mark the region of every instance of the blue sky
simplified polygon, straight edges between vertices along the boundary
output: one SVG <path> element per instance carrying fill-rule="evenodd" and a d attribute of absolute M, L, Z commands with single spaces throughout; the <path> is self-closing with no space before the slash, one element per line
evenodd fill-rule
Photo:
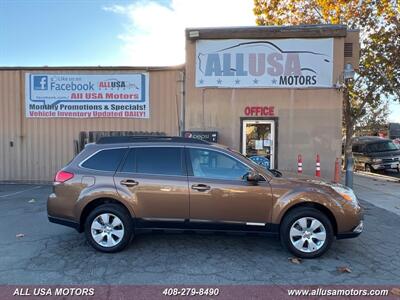
<path fill-rule="evenodd" d="M 187 26 L 255 25 L 251 0 L 115 0 L 0 0 L 0 66 L 38 66 L 47 65 L 51 66 L 70 65 L 120 65 L 179 64 L 184 62 L 184 36 L 183 30 Z M 172 49 L 162 57 L 159 53 L 160 45 L 154 44 L 167 38 L 171 42 L 168 49 Z M 230 14 L 222 15 L 218 12 L 229 5 L 233 6 Z M 216 9 L 211 13 L 209 8 L 211 4 Z M 170 57 L 178 51 L 176 58 Z M 200 6 L 195 10 L 193 4 Z M 193 16 L 193 10 L 198 13 Z"/>
<path fill-rule="evenodd" d="M 221 26 L 247 26 L 255 24 L 251 0 L 155 0 L 151 1 L 141 0 L 0 0 L 0 66 L 81 66 L 114 65 L 174 65 L 184 63 L 184 27 Z M 389 120 L 400 122 L 400 103 L 390 105 L 391 115 Z M 229 6 L 229 14 L 220 14 L 224 11 Z"/>
<path fill-rule="evenodd" d="M 116 38 L 118 34 L 124 30 L 121 16 L 107 12 L 101 7 L 111 4 L 111 1 L 99 0 L 84 1 L 72 0 L 68 1 L 52 0 L 0 0 L 0 42 L 1 48 L 0 65 L 36 66 L 41 65 L 108 65 L 117 63 L 122 41 Z M 112 1 L 112 4 L 122 3 L 127 1 Z"/>

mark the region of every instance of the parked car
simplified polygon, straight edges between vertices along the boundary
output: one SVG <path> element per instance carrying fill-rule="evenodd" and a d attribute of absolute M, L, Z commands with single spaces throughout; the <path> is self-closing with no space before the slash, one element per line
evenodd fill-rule
<path fill-rule="evenodd" d="M 393 139 L 393 143 L 397 146 L 398 149 L 400 149 L 400 138 L 395 138 L 397 139 Z"/>
<path fill-rule="evenodd" d="M 378 170 L 395 169 L 400 173 L 400 151 L 394 143 L 389 139 L 382 138 L 374 136 L 365 136 L 363 137 L 358 137 L 353 139 L 352 144 L 352 150 L 354 158 L 354 165 L 356 169 L 363 170 L 369 172 L 373 172 Z"/>
<path fill-rule="evenodd" d="M 242 155 L 224 146 L 199 140 L 175 137 L 107 137 L 89 145 L 55 176 L 54 190 L 48 199 L 47 208 L 49 221 L 73 227 L 80 232 L 84 231 L 88 241 L 95 249 L 105 252 L 116 252 L 126 247 L 134 236 L 145 229 L 240 231 L 279 236 L 283 245 L 298 257 L 311 258 L 322 255 L 335 239 L 357 237 L 363 231 L 363 212 L 352 190 L 341 185 L 335 185 L 303 178 L 276 177 L 271 173 Z"/>

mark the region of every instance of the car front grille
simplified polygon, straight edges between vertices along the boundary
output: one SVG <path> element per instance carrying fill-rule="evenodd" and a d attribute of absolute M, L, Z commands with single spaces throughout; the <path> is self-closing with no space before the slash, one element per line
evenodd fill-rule
<path fill-rule="evenodd" d="M 382 159 L 382 162 L 385 163 L 390 163 L 399 162 L 399 157 L 395 157 L 391 158 L 386 158 Z"/>

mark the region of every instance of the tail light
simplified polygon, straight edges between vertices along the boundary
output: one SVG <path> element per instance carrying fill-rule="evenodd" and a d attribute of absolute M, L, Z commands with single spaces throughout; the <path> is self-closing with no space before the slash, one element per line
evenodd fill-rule
<path fill-rule="evenodd" d="M 63 171 L 62 170 L 58 172 L 57 173 L 54 179 L 54 182 L 57 182 L 62 183 L 67 181 L 73 178 L 74 176 L 74 174 L 69 172 Z"/>

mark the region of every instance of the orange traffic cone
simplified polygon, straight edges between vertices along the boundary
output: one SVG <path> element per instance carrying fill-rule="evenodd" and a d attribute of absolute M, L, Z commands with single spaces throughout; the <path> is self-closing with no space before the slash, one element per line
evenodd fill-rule
<path fill-rule="evenodd" d="M 316 161 L 316 170 L 315 175 L 316 177 L 320 177 L 321 176 L 320 165 L 320 158 L 319 154 L 317 154 Z"/>
<path fill-rule="evenodd" d="M 335 183 L 339 183 L 340 181 L 340 165 L 339 160 L 340 159 L 336 158 L 335 165 L 334 178 L 333 182 Z"/>
<path fill-rule="evenodd" d="M 302 157 L 300 153 L 298 156 L 298 169 L 297 167 L 298 174 L 301 174 L 302 172 Z"/>

